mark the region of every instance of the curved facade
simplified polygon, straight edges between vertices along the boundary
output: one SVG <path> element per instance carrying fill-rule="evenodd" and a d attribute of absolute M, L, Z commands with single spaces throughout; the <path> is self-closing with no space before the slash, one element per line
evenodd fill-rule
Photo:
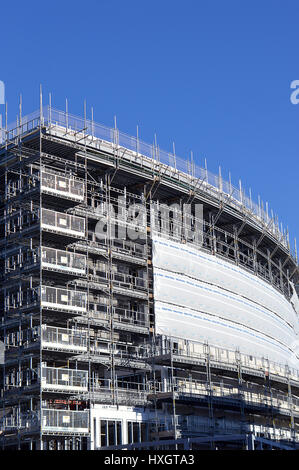
<path fill-rule="evenodd" d="M 299 441 L 298 297 L 294 286 L 299 285 L 299 273 L 296 255 L 291 252 L 287 236 L 272 213 L 246 195 L 242 186 L 236 187 L 202 168 L 120 132 L 46 106 L 21 120 L 23 124 L 3 130 L 0 151 L 0 182 L 5 191 L 1 200 L 0 240 L 2 283 L 0 298 L 2 319 L 0 340 L 5 344 L 4 364 L 1 370 L 1 444 L 4 449 L 98 449 L 187 448 L 253 449 L 262 447 L 296 449 Z"/>
<path fill-rule="evenodd" d="M 155 315 L 157 332 L 183 338 L 204 342 L 227 349 L 238 349 L 244 353 L 258 355 L 293 367 L 298 361 L 296 354 L 298 346 L 298 315 L 289 301 L 267 282 L 230 262 L 195 248 L 157 237 L 153 242 L 154 253 L 153 257 L 156 309 Z"/>

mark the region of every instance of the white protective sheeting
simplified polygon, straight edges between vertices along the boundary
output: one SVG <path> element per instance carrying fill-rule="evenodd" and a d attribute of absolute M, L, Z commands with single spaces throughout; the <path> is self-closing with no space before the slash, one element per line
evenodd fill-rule
<path fill-rule="evenodd" d="M 297 293 L 295 289 L 294 283 L 290 282 L 291 285 L 293 290 L 293 294 L 290 300 L 297 314 L 299 315 L 299 301 Z"/>
<path fill-rule="evenodd" d="M 234 264 L 190 246 L 154 236 L 153 243 L 154 290 L 156 327 L 158 333 L 200 341 L 207 341 L 213 345 L 230 349 L 239 348 L 241 352 L 264 356 L 274 361 L 294 364 L 294 351 L 298 342 L 298 317 L 290 302 L 270 285 L 264 281 Z"/>

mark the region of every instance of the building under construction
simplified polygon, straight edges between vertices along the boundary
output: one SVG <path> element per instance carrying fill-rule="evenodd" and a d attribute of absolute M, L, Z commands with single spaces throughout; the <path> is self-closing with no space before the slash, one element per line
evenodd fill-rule
<path fill-rule="evenodd" d="M 2 449 L 62 450 L 81 449 L 296 449 L 299 441 L 298 300 L 296 289 L 299 279 L 296 251 L 291 252 L 288 235 L 268 207 L 246 195 L 241 185 L 237 188 L 223 178 L 176 156 L 160 150 L 156 141 L 150 145 L 111 128 L 41 105 L 39 111 L 25 117 L 20 115 L 15 125 L 3 128 L 0 146 L 1 210 L 0 254 L 1 258 L 1 340 L 4 344 L 4 363 L 1 369 L 1 419 L 0 444 Z"/>

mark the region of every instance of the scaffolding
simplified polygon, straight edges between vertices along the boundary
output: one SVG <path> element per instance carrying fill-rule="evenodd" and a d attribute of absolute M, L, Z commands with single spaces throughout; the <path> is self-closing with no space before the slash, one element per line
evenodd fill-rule
<path fill-rule="evenodd" d="M 0 339 L 5 343 L 5 361 L 1 372 L 2 384 L 1 444 L 3 448 L 33 449 L 70 448 L 168 448 L 204 447 L 252 448 L 252 440 L 264 439 L 264 445 L 297 448 L 299 440 L 299 377 L 297 369 L 268 359 L 208 344 L 161 334 L 156 325 L 152 239 L 158 235 L 227 261 L 264 281 L 291 304 L 295 300 L 292 286 L 298 282 L 297 254 L 291 252 L 287 233 L 279 226 L 277 218 L 247 197 L 241 185 L 238 189 L 218 176 L 159 149 L 156 143 L 151 146 L 120 132 L 42 105 L 39 111 L 21 119 L 18 125 L 6 127 L 0 152 L 1 204 L 0 254 L 3 271 L 1 292 L 2 318 Z M 203 204 L 203 213 L 200 220 L 195 212 L 196 202 Z M 113 414 L 114 407 L 122 407 L 122 420 Z M 183 214 L 186 203 L 191 213 L 183 218 L 174 213 Z M 133 417 L 131 407 L 146 410 Z M 111 411 L 109 415 L 100 415 L 108 404 Z M 174 203 L 172 207 L 165 218 L 165 205 Z M 137 231 L 134 211 L 139 213 Z"/>

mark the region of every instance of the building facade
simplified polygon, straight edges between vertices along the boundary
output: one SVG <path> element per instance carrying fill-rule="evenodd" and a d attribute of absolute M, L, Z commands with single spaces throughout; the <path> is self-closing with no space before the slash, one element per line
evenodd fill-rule
<path fill-rule="evenodd" d="M 1 426 L 0 443 L 3 449 L 162 449 L 219 449 L 294 448 L 298 445 L 299 389 L 298 358 L 298 325 L 299 303 L 296 290 L 299 274 L 296 254 L 292 254 L 287 236 L 267 207 L 253 202 L 244 191 L 201 168 L 132 137 L 47 106 L 2 131 L 0 151 L 1 189 L 1 340 L 4 344 L 4 363 L 1 369 Z"/>

